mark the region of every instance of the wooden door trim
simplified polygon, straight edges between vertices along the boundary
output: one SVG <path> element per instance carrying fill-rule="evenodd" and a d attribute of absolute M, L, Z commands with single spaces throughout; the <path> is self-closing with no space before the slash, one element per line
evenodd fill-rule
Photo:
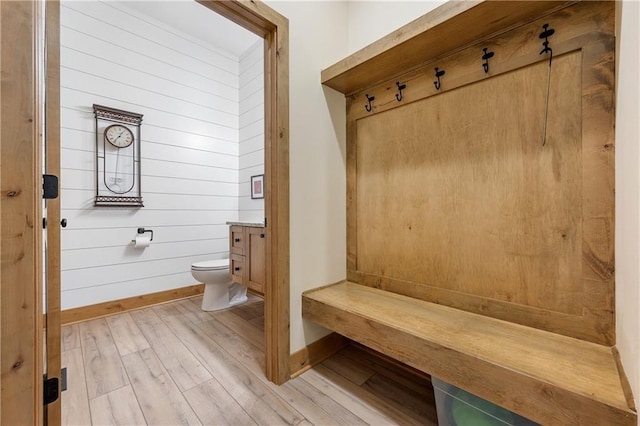
<path fill-rule="evenodd" d="M 0 94 L 0 251 L 1 255 L 0 278 L 0 348 L 1 379 L 0 410 L 0 424 L 43 424 L 43 401 L 42 378 L 43 368 L 42 303 L 42 253 L 41 140 L 42 115 L 38 107 L 38 100 L 41 96 L 38 71 L 34 65 L 40 59 L 37 24 L 40 13 L 38 2 L 0 2 L 0 67 L 2 76 Z"/>
<path fill-rule="evenodd" d="M 56 377 L 61 381 L 61 261 L 60 257 L 61 237 L 60 222 L 61 218 L 60 205 L 60 197 L 53 199 L 47 200 L 47 223 L 46 282 L 47 296 L 44 302 L 46 306 L 46 373 L 48 378 Z M 45 2 L 46 9 L 45 30 L 46 56 L 45 116 L 46 172 L 60 177 L 60 36 L 60 4 L 57 0 Z M 61 415 L 62 397 L 46 406 L 46 424 L 51 425 L 61 425 Z"/>
<path fill-rule="evenodd" d="M 289 327 L 289 127 L 289 87 L 288 20 L 284 17 L 258 0 L 233 0 L 227 1 L 205 0 L 196 0 L 206 7 L 264 38 L 265 42 L 265 185 L 266 251 L 265 314 L 265 343 L 266 377 L 277 384 L 283 383 L 290 378 L 289 365 L 290 354 Z M 59 40 L 59 25 L 46 35 Z M 49 107 L 59 109 L 59 97 L 50 99 Z M 59 55 L 58 51 L 52 51 L 52 55 Z"/>
<path fill-rule="evenodd" d="M 258 0 L 234 0 L 228 1 L 196 0 L 205 6 L 265 39 L 264 65 L 265 69 L 265 200 L 266 238 L 265 327 L 265 344 L 266 378 L 278 384 L 286 382 L 290 377 L 290 336 L 289 331 L 290 317 L 289 246 L 289 63 L 288 20 L 284 17 Z"/>

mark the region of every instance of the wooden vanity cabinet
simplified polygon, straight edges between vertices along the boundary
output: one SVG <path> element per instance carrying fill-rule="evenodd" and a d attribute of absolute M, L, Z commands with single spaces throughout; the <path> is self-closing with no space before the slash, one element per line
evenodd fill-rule
<path fill-rule="evenodd" d="M 230 269 L 232 281 L 246 286 L 255 292 L 264 295 L 264 289 L 266 277 L 266 263 L 265 259 L 266 239 L 265 231 L 264 227 L 246 226 L 232 225 L 230 228 Z"/>

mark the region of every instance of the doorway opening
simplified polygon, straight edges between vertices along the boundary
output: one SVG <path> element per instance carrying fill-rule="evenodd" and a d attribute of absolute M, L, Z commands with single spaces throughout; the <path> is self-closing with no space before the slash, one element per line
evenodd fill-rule
<path fill-rule="evenodd" d="M 264 38 L 265 123 L 265 196 L 266 240 L 265 337 L 266 377 L 273 382 L 282 383 L 289 378 L 289 277 L 288 122 L 288 20 L 260 2 L 242 3 L 238 1 L 200 1 L 202 5 L 228 18 Z M 15 237 L 15 231 L 3 226 L 2 235 L 3 259 L 13 248 L 28 247 L 28 254 L 20 257 L 9 267 L 3 263 L 3 279 L 2 308 L 3 318 L 12 318 L 11 323 L 20 325 L 20 336 L 2 332 L 3 363 L 8 359 L 24 360 L 25 350 L 32 351 L 26 362 L 13 363 L 21 369 L 19 376 L 21 391 L 19 400 L 5 392 L 1 393 L 3 419 L 17 423 L 35 423 L 46 416 L 55 423 L 58 416 L 54 404 L 42 409 L 42 369 L 37 360 L 43 353 L 42 333 L 46 323 L 47 337 L 47 376 L 60 378 L 60 258 L 59 241 L 60 206 L 53 203 L 47 205 L 47 298 L 42 301 L 42 264 L 38 261 L 43 229 L 33 225 L 42 219 L 40 192 L 34 191 L 10 192 L 33 201 L 11 205 L 11 211 L 3 205 L 3 225 L 5 213 L 17 218 L 28 217 L 27 232 Z M 2 52 L 22 59 L 2 62 L 3 73 L 21 89 L 10 95 L 3 90 L 2 114 L 3 144 L 11 139 L 22 142 L 0 152 L 3 167 L 3 188 L 13 178 L 30 188 L 37 188 L 41 178 L 37 123 L 46 117 L 45 124 L 47 158 L 46 163 L 47 173 L 60 176 L 60 157 L 54 154 L 60 150 L 60 39 L 61 35 L 59 2 L 46 2 L 46 15 L 43 20 L 35 8 L 25 3 L 3 2 L 1 15 L 3 19 L 1 44 Z M 8 297 L 14 290 L 3 284 L 7 273 L 19 279 L 21 285 L 33 298 L 34 303 L 24 303 L 24 298 Z M 39 78 L 46 82 L 43 93 L 46 100 L 45 117 L 39 117 L 38 108 L 43 101 L 33 95 Z M 34 69 L 37 55 L 46 56 L 46 77 L 39 76 Z M 34 49 L 40 39 L 38 33 L 44 24 L 46 50 L 38 51 Z M 43 303 L 47 306 L 44 321 L 40 321 Z M 35 115 L 21 127 L 13 125 Z M 24 170 L 32 170 L 32 175 L 25 179 Z M 57 239 L 50 237 L 55 228 L 58 233 Z M 4 132 L 15 132 L 16 138 Z M 11 324 L 3 321 L 3 328 Z M 21 413 L 30 417 L 21 419 Z"/>
<path fill-rule="evenodd" d="M 81 70 L 71 69 L 63 63 L 62 84 L 63 109 L 62 114 L 62 134 L 63 145 L 73 138 L 64 138 L 69 127 L 73 128 L 76 123 L 69 125 L 69 121 L 78 120 L 74 116 L 82 115 L 83 111 L 72 111 L 71 115 L 64 110 L 69 108 L 69 103 L 87 107 L 96 98 L 114 102 L 117 106 L 133 104 L 118 98 L 118 86 L 127 79 L 120 79 L 117 74 L 126 74 L 130 70 L 137 67 L 135 61 L 156 65 L 153 75 L 146 76 L 147 81 L 152 80 L 159 74 L 166 71 L 162 68 L 175 68 L 190 73 L 194 83 L 186 86 L 185 92 L 189 92 L 192 88 L 201 87 L 215 80 L 209 94 L 223 95 L 217 97 L 212 113 L 198 124 L 204 123 L 200 131 L 192 132 L 187 131 L 188 135 L 176 131 L 176 126 L 171 124 L 172 117 L 166 113 L 172 102 L 175 104 L 178 95 L 166 97 L 161 95 L 156 90 L 157 105 L 150 107 L 156 115 L 152 118 L 151 114 L 143 119 L 147 119 L 147 125 L 144 131 L 143 140 L 150 140 L 164 146 L 163 151 L 170 151 L 171 141 L 167 142 L 167 133 L 169 138 L 176 137 L 182 138 L 187 145 L 191 144 L 190 148 L 199 149 L 199 137 L 224 144 L 229 139 L 225 122 L 225 93 L 229 88 L 225 81 L 230 71 L 225 69 L 224 58 L 222 65 L 215 68 L 213 78 L 208 75 L 211 69 L 207 63 L 207 52 L 201 53 L 197 48 L 181 57 L 180 63 L 169 64 L 165 67 L 166 61 L 158 66 L 158 59 L 161 63 L 163 58 L 158 58 L 155 50 L 162 40 L 156 41 L 154 46 L 153 37 L 149 35 L 148 52 L 135 52 L 133 47 L 127 43 L 127 33 L 119 39 L 116 33 L 116 41 L 111 44 L 109 37 L 114 33 L 113 29 L 107 33 L 101 34 L 97 28 L 113 14 L 113 19 L 122 19 L 115 15 L 122 14 L 119 9 L 136 5 L 136 3 L 123 2 L 119 7 L 117 3 L 112 5 L 100 4 L 105 9 L 94 24 L 90 24 L 83 28 L 72 27 L 68 25 L 62 25 L 61 34 L 63 49 L 62 54 L 67 63 L 71 62 L 68 57 L 78 56 L 77 62 L 86 65 L 88 61 L 86 51 L 93 52 L 88 55 L 92 61 L 97 62 L 93 66 L 98 69 L 105 65 L 100 63 L 103 51 L 110 63 L 104 66 L 113 68 L 113 74 L 107 74 L 106 92 L 96 93 L 96 84 L 92 82 L 93 72 L 89 63 L 89 70 Z M 267 377 L 276 382 L 281 382 L 286 379 L 286 375 L 282 373 L 277 374 L 273 373 L 282 369 L 281 367 L 288 367 L 288 362 L 279 361 L 269 362 L 274 357 L 272 347 L 281 350 L 288 345 L 288 338 L 285 346 L 282 331 L 288 331 L 288 316 L 286 324 L 277 325 L 273 320 L 282 323 L 283 306 L 288 306 L 288 288 L 285 295 L 282 284 L 284 258 L 288 259 L 288 252 L 286 256 L 280 256 L 284 241 L 288 246 L 288 235 L 283 235 L 283 229 L 288 227 L 283 225 L 288 219 L 282 211 L 288 212 L 288 206 L 284 209 L 280 208 L 275 201 L 283 199 L 282 194 L 288 193 L 288 188 L 281 183 L 289 179 L 282 179 L 283 160 L 285 156 L 278 156 L 278 146 L 282 146 L 281 142 L 286 136 L 286 132 L 281 132 L 285 127 L 279 122 L 286 118 L 281 114 L 282 108 L 278 103 L 278 92 L 282 93 L 282 82 L 277 81 L 278 73 L 283 72 L 282 43 L 286 34 L 286 20 L 282 20 L 277 14 L 261 4 L 251 11 L 251 6 L 238 7 L 239 3 L 229 2 L 199 2 L 205 7 L 230 19 L 244 28 L 248 29 L 263 39 L 263 48 L 261 52 L 264 56 L 262 78 L 264 82 L 264 119 L 261 123 L 264 131 L 264 149 L 261 154 L 264 159 L 265 191 L 264 208 L 264 219 L 267 224 L 266 241 L 267 275 L 265 297 L 266 324 L 265 331 L 266 367 Z M 172 156 L 171 152 L 165 152 L 158 154 L 156 150 L 142 167 L 151 176 L 146 176 L 144 184 L 148 189 L 149 198 L 155 197 L 155 203 L 149 202 L 158 208 L 157 198 L 166 194 L 159 194 L 162 183 L 175 184 L 162 177 L 164 171 L 154 156 Z M 83 278 L 89 269 L 80 256 L 79 260 L 73 261 L 65 261 L 64 277 L 73 276 L 69 281 L 80 282 L 88 281 Z M 98 216 L 92 209 L 81 209 L 74 219 L 69 218 L 69 223 L 81 221 L 79 228 L 110 227 L 100 223 Z M 119 283 L 130 281 L 134 281 L 138 284 L 150 278 L 156 283 L 163 278 L 159 276 L 136 278 L 135 273 L 131 272 L 127 276 L 127 265 L 121 266 L 118 260 L 123 254 L 117 254 L 111 261 L 111 266 L 116 266 L 121 272 L 123 276 L 117 278 Z M 211 214 L 219 216 L 214 222 L 223 223 L 224 219 L 230 220 L 228 209 L 225 204 L 229 200 L 219 196 L 217 200 L 208 202 L 218 203 L 221 207 L 217 206 L 211 209 L 205 208 L 201 209 L 199 213 Z M 92 13 L 86 10 L 76 10 L 86 7 L 86 2 L 81 5 L 76 3 L 70 6 L 63 5 L 63 14 L 77 14 L 76 20 L 68 18 L 67 22 L 73 21 L 78 22 Z M 81 298 L 83 293 L 94 291 L 109 291 L 116 288 L 107 282 L 100 281 L 92 287 L 71 289 L 70 293 Z M 187 238 L 186 244 L 196 245 L 201 244 L 201 250 L 208 252 L 226 252 L 229 246 L 219 238 L 215 247 L 210 250 L 204 250 L 209 241 L 192 242 Z M 100 213 L 104 213 L 109 219 L 115 222 L 126 218 L 132 212 L 112 211 L 104 212 L 104 208 Z M 194 223 L 203 222 L 202 215 L 198 216 L 198 207 L 189 206 L 186 211 L 179 212 L 195 218 Z M 156 5 L 155 9 L 147 3 L 144 8 L 148 10 L 154 10 L 150 17 L 168 13 L 161 10 L 166 5 Z M 185 199 L 179 188 L 171 187 L 168 196 L 173 196 L 179 202 Z M 152 214 L 153 207 L 149 206 L 140 210 L 140 220 L 144 223 L 145 219 Z M 225 159 L 224 146 L 222 152 L 214 153 L 214 161 L 222 164 L 223 170 Z M 166 261 L 154 265 L 152 261 L 148 261 L 150 268 L 169 268 Z M 144 80 L 145 76 L 135 76 L 139 83 L 129 84 L 132 92 L 137 92 L 136 86 Z M 70 78 L 80 82 L 81 90 L 68 87 Z M 191 168 L 187 177 L 193 182 L 197 181 L 197 172 Z M 183 46 L 177 45 L 172 45 L 167 40 L 168 48 L 179 52 Z M 75 46 L 67 46 L 66 40 L 73 40 L 81 45 Z M 183 6 L 201 8 L 197 3 L 183 3 Z M 94 161 L 85 153 L 86 158 L 82 158 L 75 162 Z M 128 31 L 132 34 L 143 29 L 130 27 Z M 104 266 L 105 276 L 112 276 L 110 269 Z M 183 113 L 179 119 L 194 121 L 191 117 L 185 117 Z M 96 247 L 95 252 L 98 256 L 103 251 L 101 247 Z M 76 196 L 84 188 L 73 188 L 78 190 L 72 195 Z M 127 21 L 121 21 L 114 27 L 120 27 Z M 82 170 L 72 170 L 74 174 L 82 173 Z M 158 119 L 167 118 L 163 123 L 159 124 Z M 94 266 L 99 270 L 102 266 L 97 264 L 88 266 Z M 283 296 L 287 297 L 286 304 L 281 300 Z M 147 22 L 142 22 L 140 26 L 149 26 Z M 84 37 L 90 41 L 76 41 Z M 77 148 L 64 146 L 63 148 L 73 150 Z M 223 173 L 224 171 L 214 170 L 214 173 Z M 65 232 L 71 232 L 73 224 Z M 218 179 L 224 183 L 226 177 Z M 104 80 L 104 73 L 102 73 L 102 78 L 100 85 Z M 195 142 L 192 133 L 201 133 L 195 135 Z M 261 15 L 270 15 L 268 19 Z M 63 173 L 71 174 L 67 169 Z M 240 175 L 240 182 L 245 179 Z M 288 279 L 288 264 L 286 274 Z M 149 100 L 145 100 L 147 106 Z M 208 169 L 204 173 L 212 171 Z M 134 252 L 126 254 L 138 254 Z M 168 82 L 173 83 L 170 78 Z M 158 207 L 162 209 L 167 207 Z"/>

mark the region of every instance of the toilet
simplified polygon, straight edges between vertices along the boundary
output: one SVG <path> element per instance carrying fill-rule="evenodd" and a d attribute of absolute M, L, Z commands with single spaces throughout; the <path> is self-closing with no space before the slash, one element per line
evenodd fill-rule
<path fill-rule="evenodd" d="M 229 259 L 218 259 L 194 263 L 191 266 L 191 272 L 193 277 L 197 280 L 205 284 L 204 295 L 202 305 L 202 310 L 207 311 L 214 311 L 231 307 L 243 303 L 247 301 L 247 289 L 245 286 L 232 282 L 229 273 Z"/>

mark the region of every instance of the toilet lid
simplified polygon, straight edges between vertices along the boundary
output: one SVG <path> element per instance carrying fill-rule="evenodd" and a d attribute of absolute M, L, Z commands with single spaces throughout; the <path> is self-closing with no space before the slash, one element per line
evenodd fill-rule
<path fill-rule="evenodd" d="M 229 265 L 229 259 L 218 259 L 214 260 L 211 260 L 193 263 L 191 269 L 194 270 L 198 270 L 202 271 L 207 270 L 217 270 L 228 269 Z"/>

